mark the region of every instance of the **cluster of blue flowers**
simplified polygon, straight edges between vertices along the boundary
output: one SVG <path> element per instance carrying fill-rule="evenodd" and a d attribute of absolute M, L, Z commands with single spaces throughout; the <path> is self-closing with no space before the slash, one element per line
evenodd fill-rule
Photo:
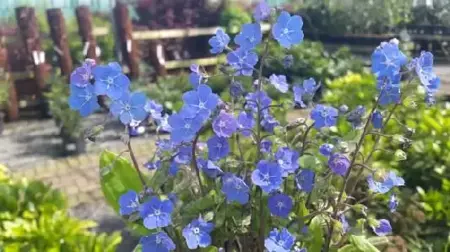
<path fill-rule="evenodd" d="M 318 174 L 313 170 L 299 166 L 301 157 L 313 154 L 305 153 L 305 145 L 300 150 L 286 143 L 282 144 L 261 138 L 261 130 L 272 134 L 280 124 L 271 113 L 272 100 L 264 90 L 265 85 L 270 85 L 283 94 L 292 90 L 295 103 L 302 107 L 310 105 L 320 85 L 313 78 L 305 79 L 302 84 L 289 85 L 287 76 L 271 74 L 267 79 L 255 68 L 260 60 L 255 50 L 263 41 L 261 22 L 269 20 L 276 11 L 268 6 L 265 2 L 261 2 L 254 11 L 255 23 L 245 24 L 239 34 L 234 37 L 234 46 L 230 45 L 231 37 L 220 28 L 209 41 L 210 52 L 216 54 L 227 52 L 227 66 L 231 73 L 230 93 L 235 101 L 242 101 L 242 107 L 236 109 L 214 93 L 208 85 L 208 74 L 197 65 L 192 65 L 189 77 L 192 89 L 182 95 L 183 107 L 171 115 L 163 114 L 163 107 L 143 94 L 129 92 L 130 80 L 123 74 L 119 65 L 114 63 L 98 67 L 92 60 L 88 60 L 71 75 L 71 92 L 69 102 L 71 108 L 86 116 L 100 109 L 97 96 L 106 96 L 111 100 L 109 113 L 130 128 L 147 119 L 153 119 L 160 129 L 171 134 L 169 139 L 157 139 L 155 158 L 144 165 L 150 170 L 158 170 L 167 165 L 169 177 L 176 177 L 180 169 L 191 167 L 197 169 L 199 184 L 192 187 L 202 187 L 202 179 L 208 179 L 216 183 L 227 203 L 237 205 L 251 205 L 254 191 L 259 191 L 267 197 L 267 208 L 271 215 L 278 218 L 289 219 L 296 204 L 295 195 L 311 194 L 316 187 Z M 386 123 L 384 117 L 388 105 L 401 103 L 402 97 L 401 81 L 405 73 L 417 75 L 424 90 L 426 103 L 432 103 L 440 81 L 433 71 L 433 55 L 427 51 L 409 63 L 406 57 L 400 50 L 396 39 L 382 44 L 372 54 L 372 71 L 377 77 L 377 87 L 379 94 L 374 110 L 367 116 L 366 107 L 358 106 L 349 111 L 348 107 L 342 105 L 339 109 L 323 104 L 316 104 L 310 112 L 311 124 L 300 123 L 307 128 L 305 139 L 311 128 L 319 133 L 327 132 L 329 128 L 336 126 L 339 117 L 346 119 L 356 131 L 364 126 L 364 135 L 370 123 L 373 130 L 380 131 Z M 174 243 L 165 228 L 173 225 L 172 215 L 179 201 L 175 194 L 163 195 L 148 189 L 144 192 L 127 191 L 119 200 L 120 214 L 124 216 L 136 216 L 152 234 L 141 238 L 142 251 L 162 252 L 171 251 L 182 245 Z M 282 48 L 288 49 L 303 42 L 302 20 L 300 16 L 281 11 L 273 24 L 269 39 L 274 38 Z M 338 147 L 336 143 L 322 143 L 316 151 L 326 160 L 327 174 L 347 180 L 356 159 Z M 223 169 L 228 157 L 232 155 L 233 140 L 240 136 L 255 142 L 258 155 L 250 171 Z M 216 226 L 200 215 L 182 227 L 182 234 L 189 249 L 205 248 L 214 243 L 211 234 Z M 271 230 L 264 242 L 265 249 L 272 252 L 307 251 L 296 245 L 296 236 L 284 227 Z M 390 192 L 392 188 L 405 185 L 404 180 L 391 171 L 367 176 L 367 183 L 371 192 L 384 194 Z M 375 234 L 381 236 L 389 234 L 392 229 L 387 219 L 368 221 Z M 253 76 L 256 72 L 259 76 L 251 90 L 247 92 L 235 76 Z M 343 233 L 349 232 L 350 226 L 345 217 L 345 211 L 336 211 L 336 219 L 341 222 Z M 399 202 L 393 192 L 389 199 L 389 209 L 394 212 Z M 197 141 L 205 129 L 212 129 L 212 133 L 204 143 Z M 286 68 L 290 67 L 294 60 L 291 54 L 281 59 Z M 289 180 L 295 182 L 293 195 L 289 195 L 285 185 Z M 241 160 L 240 167 L 246 166 L 246 160 Z"/>

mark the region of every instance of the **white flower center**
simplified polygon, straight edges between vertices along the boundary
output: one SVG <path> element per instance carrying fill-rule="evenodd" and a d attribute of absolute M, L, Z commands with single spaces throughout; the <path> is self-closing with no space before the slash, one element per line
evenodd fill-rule
<path fill-rule="evenodd" d="M 197 227 L 195 228 L 193 228 L 193 233 L 195 234 L 199 234 L 200 233 L 200 229 Z"/>
<path fill-rule="evenodd" d="M 219 123 L 219 127 L 225 127 L 226 125 L 224 121 L 220 121 Z"/>
<path fill-rule="evenodd" d="M 222 144 L 221 143 L 217 143 L 216 147 L 218 148 L 222 148 Z"/>
<path fill-rule="evenodd" d="M 262 176 L 264 181 L 269 181 L 270 175 L 268 174 L 263 174 Z"/>
<path fill-rule="evenodd" d="M 191 124 L 187 123 L 186 123 L 184 127 L 186 129 L 190 129 L 191 128 Z"/>
<path fill-rule="evenodd" d="M 85 100 L 88 101 L 92 98 L 92 94 L 91 93 L 87 93 L 85 96 Z"/>
<path fill-rule="evenodd" d="M 159 216 L 161 213 L 161 211 L 157 209 L 154 211 L 154 215 L 157 216 Z"/>
<path fill-rule="evenodd" d="M 205 107 L 205 103 L 204 102 L 200 102 L 198 106 L 200 106 L 198 107 L 204 109 Z"/>
<path fill-rule="evenodd" d="M 289 35 L 289 30 L 286 28 L 283 29 L 283 34 L 287 35 L 288 33 Z"/>
<path fill-rule="evenodd" d="M 130 111 L 131 109 L 131 108 L 130 104 L 125 104 L 124 109 L 126 111 Z"/>
<path fill-rule="evenodd" d="M 85 79 L 83 80 L 87 81 L 91 78 L 88 77 L 90 77 L 89 74 L 82 74 L 82 79 Z"/>
<path fill-rule="evenodd" d="M 108 77 L 106 81 L 109 85 L 113 84 L 114 79 L 112 77 Z"/>
<path fill-rule="evenodd" d="M 284 208 L 284 203 L 282 202 L 278 202 L 277 205 L 277 207 L 281 209 L 282 208 Z"/>

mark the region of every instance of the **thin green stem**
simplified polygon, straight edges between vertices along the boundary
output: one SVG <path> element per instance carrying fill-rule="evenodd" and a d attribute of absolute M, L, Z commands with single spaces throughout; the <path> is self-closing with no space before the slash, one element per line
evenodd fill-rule
<path fill-rule="evenodd" d="M 139 165 L 138 163 L 132 147 L 131 144 L 131 140 L 129 140 L 127 144 L 127 147 L 130 154 L 130 156 L 132 160 L 133 165 L 137 172 L 140 180 L 143 186 L 144 190 L 145 191 L 148 187 L 145 180 L 143 175 L 141 171 L 140 170 Z"/>
<path fill-rule="evenodd" d="M 192 159 L 191 164 L 195 171 L 198 179 L 200 190 L 202 196 L 205 196 L 205 192 L 203 186 L 199 169 L 197 164 L 196 151 L 196 147 L 200 134 L 200 133 L 202 130 L 201 128 L 198 133 L 196 135 L 192 143 Z"/>

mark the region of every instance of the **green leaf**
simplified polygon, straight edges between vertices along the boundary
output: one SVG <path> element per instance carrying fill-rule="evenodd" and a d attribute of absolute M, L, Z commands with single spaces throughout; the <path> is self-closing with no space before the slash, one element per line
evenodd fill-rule
<path fill-rule="evenodd" d="M 308 242 L 307 247 L 309 252 L 320 252 L 322 248 L 323 244 L 323 240 L 324 232 L 323 234 L 322 224 L 323 220 L 319 217 L 317 216 L 312 219 L 312 220 L 309 226 L 309 230 L 312 237 L 312 240 Z"/>
<path fill-rule="evenodd" d="M 376 246 L 380 246 L 387 245 L 389 243 L 389 239 L 386 237 L 381 237 L 373 236 L 375 237 L 371 237 L 367 239 L 372 245 Z"/>
<path fill-rule="evenodd" d="M 200 248 L 200 252 L 217 252 L 219 251 L 217 247 L 213 246 L 210 246 L 206 248 Z"/>
<path fill-rule="evenodd" d="M 350 237 L 350 241 L 355 247 L 361 251 L 366 252 L 379 252 L 379 251 L 375 246 L 370 243 L 368 239 L 365 238 L 365 236 L 361 236 L 351 235 Z"/>
<path fill-rule="evenodd" d="M 338 248 L 338 252 L 360 252 L 360 250 L 353 245 L 349 244 L 347 245 L 346 245 L 343 247 L 339 249 Z"/>
<path fill-rule="evenodd" d="M 139 176 L 135 169 L 128 160 L 125 159 L 112 152 L 107 151 L 103 151 L 100 157 L 100 172 L 101 176 L 100 181 L 102 190 L 108 204 L 118 211 L 119 207 L 118 202 L 120 196 L 129 190 L 133 190 L 137 192 L 142 192 L 143 186 L 140 182 Z"/>
<path fill-rule="evenodd" d="M 218 203 L 220 202 L 220 198 L 217 194 L 215 190 L 211 190 L 207 195 L 185 205 L 182 211 L 183 216 L 196 216 L 206 210 L 212 208 Z"/>
<path fill-rule="evenodd" d="M 308 155 L 302 155 L 304 156 L 300 157 L 299 163 L 301 168 L 315 170 L 316 166 L 317 168 L 318 161 L 314 156 Z"/>
<path fill-rule="evenodd" d="M 351 131 L 344 135 L 342 139 L 345 141 L 352 141 L 356 140 L 359 135 L 360 131 L 358 130 L 351 130 Z"/>

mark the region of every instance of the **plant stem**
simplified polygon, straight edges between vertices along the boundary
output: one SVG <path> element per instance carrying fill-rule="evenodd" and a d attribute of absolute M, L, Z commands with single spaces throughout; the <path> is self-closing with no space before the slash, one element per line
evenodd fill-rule
<path fill-rule="evenodd" d="M 131 145 L 131 139 L 130 139 L 127 144 L 127 147 L 130 154 L 130 156 L 132 160 L 133 165 L 137 172 L 140 180 L 144 188 L 145 191 L 148 187 L 146 183 L 143 175 L 141 171 L 140 170 L 137 160 Z"/>
<path fill-rule="evenodd" d="M 196 175 L 198 179 L 200 190 L 202 196 L 205 196 L 205 192 L 203 186 L 199 169 L 197 164 L 196 151 L 196 147 L 200 133 L 202 130 L 201 128 L 198 133 L 196 135 L 192 143 L 192 159 L 191 163 L 196 173 Z"/>

